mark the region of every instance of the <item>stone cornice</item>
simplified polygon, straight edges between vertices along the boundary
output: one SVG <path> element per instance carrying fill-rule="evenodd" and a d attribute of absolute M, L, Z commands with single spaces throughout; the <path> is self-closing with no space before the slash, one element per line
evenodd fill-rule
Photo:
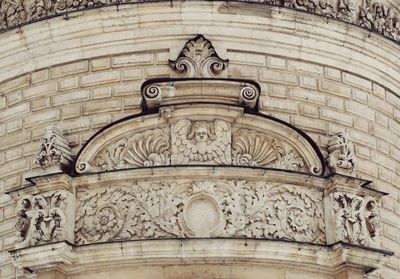
<path fill-rule="evenodd" d="M 319 245 L 304 243 L 282 241 L 247 239 L 200 239 L 177 239 L 117 242 L 78 246 L 66 242 L 62 242 L 9 251 L 15 266 L 21 269 L 26 269 L 32 272 L 45 269 L 56 269 L 66 274 L 75 274 L 83 271 L 96 270 L 99 266 L 103 268 L 108 267 L 137 266 L 161 264 L 181 264 L 183 259 L 186 264 L 199 264 L 203 263 L 214 264 L 233 264 L 245 261 L 254 264 L 272 263 L 282 266 L 288 265 L 305 270 L 312 270 L 317 265 L 319 270 L 326 273 L 336 274 L 347 265 L 367 272 L 379 268 L 393 253 L 387 251 L 357 246 L 339 242 L 331 245 Z"/>
<path fill-rule="evenodd" d="M 234 2 L 258 3 L 267 6 L 274 6 L 298 10 L 350 23 L 380 34 L 400 44 L 400 13 L 397 7 L 390 2 L 383 4 L 379 1 L 375 0 L 245 0 L 238 0 L 234 1 L 223 1 L 234 4 Z M 5 0 L 0 2 L 0 32 L 41 20 L 63 15 L 66 20 L 74 12 L 108 6 L 116 6 L 128 4 L 139 4 L 145 2 L 171 2 L 160 0 L 149 1 L 143 0 L 139 1 L 131 0 L 78 0 L 74 1 L 64 0 L 47 1 L 41 0 L 23 0 L 11 1 Z"/>

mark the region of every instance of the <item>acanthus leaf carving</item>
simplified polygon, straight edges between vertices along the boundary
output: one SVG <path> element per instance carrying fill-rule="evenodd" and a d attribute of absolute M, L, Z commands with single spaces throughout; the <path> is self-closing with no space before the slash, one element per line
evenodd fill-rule
<path fill-rule="evenodd" d="M 76 221 L 76 242 L 80 244 L 118 240 L 160 238 L 205 237 L 249 237 L 275 239 L 282 239 L 320 243 L 324 243 L 324 236 L 325 230 L 323 218 L 322 193 L 315 191 L 303 189 L 289 185 L 276 185 L 263 182 L 251 183 L 244 181 L 230 181 L 222 183 L 216 183 L 209 181 L 196 181 L 198 182 L 180 184 L 172 183 L 154 183 L 149 186 L 139 184 L 133 187 L 110 187 L 78 194 L 80 203 Z"/>
<path fill-rule="evenodd" d="M 339 0 L 338 7 L 337 18 L 348 22 L 354 22 L 356 17 L 356 5 L 354 1 L 352 0 Z"/>
<path fill-rule="evenodd" d="M 15 226 L 18 242 L 16 247 L 26 247 L 44 243 L 54 242 L 64 240 L 67 238 L 67 228 L 66 228 L 68 205 L 66 204 L 70 202 L 69 207 L 73 206 L 71 199 L 71 194 L 65 191 L 52 191 L 32 196 L 24 196 L 19 202 L 18 207 L 17 218 Z"/>
<path fill-rule="evenodd" d="M 339 192 L 333 194 L 333 209 L 335 213 L 336 233 L 336 237 L 337 241 L 342 241 L 354 244 L 369 246 L 375 246 L 379 241 L 381 230 L 381 223 L 379 217 L 377 201 L 372 197 L 364 197 L 352 194 Z"/>
<path fill-rule="evenodd" d="M 63 165 L 69 167 L 73 159 L 73 156 L 67 139 L 63 135 L 58 128 L 52 126 L 45 129 L 45 134 L 43 138 L 43 142 L 41 146 L 41 150 L 36 157 L 35 163 L 41 167 L 45 169 L 49 167 L 56 166 L 62 168 Z"/>
<path fill-rule="evenodd" d="M 376 31 L 397 41 L 399 40 L 400 26 L 399 14 L 396 12 L 395 7 L 383 4 L 378 1 L 373 2 L 369 0 L 358 1 L 352 0 L 267 0 L 263 1 L 257 0 L 241 0 L 245 2 L 250 2 L 265 3 L 270 5 L 286 7 L 305 11 L 353 23 L 365 28 Z M 113 4 L 116 2 L 127 3 L 131 1 L 127 0 L 55 0 L 51 1 L 37 0 L 30 1 L 22 0 L 10 1 L 12 0 L 5 0 L 0 2 L 0 29 L 8 29 L 30 21 L 38 20 L 50 15 L 55 15 L 82 9 Z M 196 42 L 186 49 L 188 49 L 186 54 L 181 54 L 176 61 L 170 61 L 172 66 L 178 71 L 184 73 L 188 77 L 212 77 L 227 67 L 227 60 L 223 60 L 216 56 L 207 48 L 204 53 L 210 55 L 208 60 L 205 59 L 203 64 L 198 67 L 195 60 L 184 59 L 178 60 L 186 55 L 191 56 L 191 51 L 196 49 Z M 192 55 L 192 57 L 207 57 L 203 55 Z M 204 41 L 199 41 L 200 45 L 207 41 L 205 38 Z"/>
<path fill-rule="evenodd" d="M 187 42 L 178 57 L 175 61 L 170 60 L 170 65 L 173 69 L 182 74 L 186 77 L 194 78 L 195 77 L 204 77 L 202 78 L 214 77 L 220 73 L 226 68 L 228 64 L 228 60 L 224 60 L 219 57 L 216 52 L 211 42 L 201 35 L 197 35 L 197 36 Z"/>
<path fill-rule="evenodd" d="M 354 169 L 356 162 L 353 145 L 349 135 L 344 132 L 340 132 L 330 137 L 328 144 L 328 164 L 330 168 L 333 173 L 339 172 L 343 172 L 347 174 L 351 173 Z"/>
<path fill-rule="evenodd" d="M 364 0 L 360 9 L 359 20 L 359 25 L 368 29 L 376 31 L 395 40 L 399 39 L 400 33 L 400 16 L 396 15 L 393 9 L 389 7 L 379 3 L 372 3 L 371 0 Z"/>

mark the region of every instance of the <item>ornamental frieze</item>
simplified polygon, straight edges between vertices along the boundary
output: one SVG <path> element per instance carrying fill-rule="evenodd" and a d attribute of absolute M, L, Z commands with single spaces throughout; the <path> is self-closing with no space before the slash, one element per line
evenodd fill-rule
<path fill-rule="evenodd" d="M 77 172 L 81 173 L 100 172 L 124 169 L 159 166 L 202 165 L 216 165 L 241 166 L 271 168 L 317 174 L 321 172 L 322 167 L 317 154 L 309 153 L 312 148 L 305 140 L 299 145 L 299 140 L 293 141 L 286 137 L 291 133 L 289 128 L 277 123 L 277 127 L 271 124 L 268 132 L 257 131 L 250 126 L 232 124 L 229 120 L 207 118 L 202 120 L 197 120 L 192 117 L 188 119 L 170 120 L 167 125 L 138 132 L 134 130 L 125 133 L 125 127 L 130 127 L 129 121 L 116 130 L 122 131 L 113 140 L 107 136 L 98 136 L 99 140 L 107 139 L 104 143 L 96 142 L 90 142 L 79 157 L 76 163 Z M 146 127 L 145 121 L 141 126 Z M 269 123 L 265 119 L 260 121 Z M 279 125 L 282 132 L 278 131 Z"/>
<path fill-rule="evenodd" d="M 389 4 L 383 4 L 379 1 L 373 0 L 249 0 L 242 2 L 249 2 L 295 9 L 312 13 L 348 22 L 381 34 L 396 41 L 400 41 L 400 14 L 394 7 Z M 62 0 L 47 1 L 41 0 L 21 0 L 13 1 L 5 0 L 0 2 L 0 30 L 6 30 L 28 22 L 35 21 L 59 14 L 61 15 L 75 10 L 112 5 L 131 3 L 146 2 L 144 1 L 124 0 L 120 1 L 116 0 L 78 0 L 74 1 Z M 199 45 L 206 46 L 210 50 L 207 40 L 200 39 L 194 44 L 190 44 L 185 47 L 186 50 L 182 53 L 176 61 L 171 61 L 175 67 L 187 76 L 200 76 L 204 77 L 213 76 L 227 66 L 227 61 L 221 59 L 212 51 L 203 54 L 207 56 L 207 63 L 213 64 L 213 71 L 202 71 L 207 68 L 196 62 L 196 49 Z"/>
<path fill-rule="evenodd" d="M 78 197 L 79 203 L 76 216 L 75 239 L 77 244 L 83 244 L 121 240 L 166 238 L 227 237 L 242 237 L 272 239 L 279 239 L 317 243 L 325 243 L 325 229 L 322 193 L 320 191 L 305 189 L 291 185 L 285 185 L 262 182 L 250 182 L 242 180 L 236 181 L 232 180 L 223 182 L 203 181 L 198 181 L 190 183 L 138 183 L 132 187 L 121 187 L 110 185 L 101 189 L 79 192 Z"/>

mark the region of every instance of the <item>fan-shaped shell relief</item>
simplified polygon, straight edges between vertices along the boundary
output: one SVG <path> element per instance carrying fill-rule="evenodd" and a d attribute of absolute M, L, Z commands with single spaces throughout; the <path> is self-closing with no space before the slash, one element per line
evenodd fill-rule
<path fill-rule="evenodd" d="M 97 172 L 144 167 L 179 165 L 231 165 L 236 166 L 272 168 L 316 174 L 321 172 L 322 168 L 318 155 L 304 138 L 300 143 L 284 136 L 291 129 L 285 126 L 278 134 L 275 126 L 280 126 L 271 119 L 265 120 L 272 128 L 268 131 L 257 131 L 252 127 L 247 127 L 233 123 L 226 119 L 218 119 L 196 120 L 191 117 L 172 121 L 169 125 L 160 125 L 160 127 L 146 130 L 140 129 L 138 132 L 134 130 L 119 135 L 112 139 L 108 136 L 105 130 L 105 135 L 96 137 L 83 151 L 76 164 L 76 171 L 80 173 Z M 129 126 L 136 121 L 132 119 L 127 121 L 125 125 L 121 125 L 120 130 L 125 130 L 125 126 Z M 100 147 L 93 151 L 92 145 Z M 145 126 L 145 120 L 141 126 Z"/>

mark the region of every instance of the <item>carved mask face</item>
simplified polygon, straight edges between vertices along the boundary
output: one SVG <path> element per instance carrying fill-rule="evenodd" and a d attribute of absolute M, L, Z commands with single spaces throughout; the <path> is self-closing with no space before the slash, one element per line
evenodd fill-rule
<path fill-rule="evenodd" d="M 200 143 L 207 142 L 208 138 L 208 130 L 206 128 L 202 127 L 201 127 L 197 129 L 195 133 L 195 141 L 196 143 Z"/>

